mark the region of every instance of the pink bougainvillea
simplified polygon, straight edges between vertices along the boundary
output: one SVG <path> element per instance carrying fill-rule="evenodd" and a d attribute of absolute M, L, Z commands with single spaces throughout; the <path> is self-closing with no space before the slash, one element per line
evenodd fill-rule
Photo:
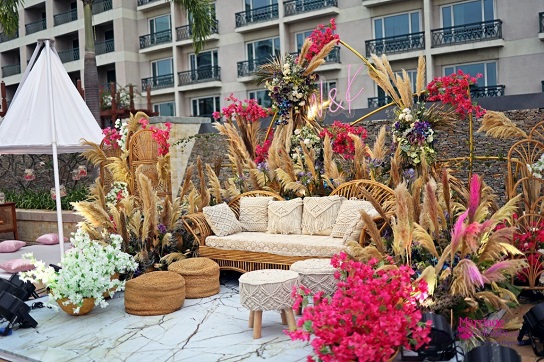
<path fill-rule="evenodd" d="M 169 153 L 170 143 L 169 145 L 170 131 L 173 125 L 169 122 L 165 122 L 166 131 L 153 126 L 148 127 L 151 132 L 152 130 L 152 136 L 158 144 L 158 155 L 163 156 Z M 147 119 L 143 118 L 139 121 L 143 129 L 148 129 L 147 127 L 149 123 Z"/>
<path fill-rule="evenodd" d="M 484 109 L 471 100 L 469 89 L 470 86 L 476 84 L 478 78 L 482 77 L 482 75 L 478 74 L 474 77 L 464 73 L 460 69 L 458 72 L 448 76 L 434 78 L 427 86 L 427 89 L 429 93 L 428 101 L 441 101 L 452 106 L 461 119 L 466 119 L 469 114 L 473 114 L 477 117 L 481 117 L 486 114 Z"/>
<path fill-rule="evenodd" d="M 104 128 L 102 132 L 104 136 L 103 140 L 105 145 L 111 146 L 114 148 L 119 148 L 118 139 L 119 141 L 122 137 L 118 130 L 113 127 Z"/>
<path fill-rule="evenodd" d="M 319 24 L 309 37 L 312 43 L 305 57 L 305 58 L 309 63 L 313 58 L 314 56 L 318 54 L 325 45 L 334 40 L 340 41 L 339 34 L 334 34 L 334 30 L 336 30 L 336 25 L 335 20 L 336 19 L 332 18 L 329 25 L 326 28 L 324 24 Z"/>
<path fill-rule="evenodd" d="M 255 99 L 249 99 L 239 100 L 232 94 L 225 99 L 231 103 L 226 107 L 222 108 L 222 112 L 213 112 L 212 117 L 217 120 L 224 116 L 226 120 L 231 120 L 233 121 L 237 118 L 249 122 L 255 122 L 270 115 L 270 110 L 266 108 L 261 107 Z"/>
<path fill-rule="evenodd" d="M 338 280 L 337 290 L 330 299 L 319 292 L 313 297 L 314 305 L 305 307 L 302 316 L 297 323 L 299 329 L 287 333 L 294 340 L 309 341 L 312 335 L 311 345 L 319 360 L 340 362 L 345 361 L 385 361 L 394 354 L 396 350 L 402 346 L 413 350 L 429 342 L 430 321 L 425 324 L 421 323 L 421 314 L 416 304 L 415 295 L 427 292 L 427 284 L 423 281 L 412 284 L 411 277 L 414 272 L 410 267 L 404 265 L 397 268 L 376 269 L 377 263 L 374 259 L 366 264 L 348 259 L 345 253 L 334 255 L 331 264 L 338 269 L 334 277 Z M 296 309 L 309 291 L 303 287 L 300 293 L 295 289 L 296 302 Z M 314 361 L 313 357 L 309 356 L 309 360 Z"/>
<path fill-rule="evenodd" d="M 358 136 L 364 141 L 367 137 L 367 133 L 366 129 L 360 126 L 352 126 L 346 123 L 343 123 L 339 121 L 334 121 L 331 125 L 323 129 L 318 135 L 323 139 L 327 134 L 331 140 L 333 153 L 341 155 L 347 159 L 353 159 L 355 151 L 354 141 L 349 136 L 350 133 Z"/>

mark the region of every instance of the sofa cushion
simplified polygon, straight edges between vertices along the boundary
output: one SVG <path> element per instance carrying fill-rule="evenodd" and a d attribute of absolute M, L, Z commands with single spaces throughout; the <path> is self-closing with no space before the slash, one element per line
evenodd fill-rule
<path fill-rule="evenodd" d="M 234 213 L 226 203 L 222 203 L 214 206 L 207 206 L 202 209 L 203 213 L 208 223 L 214 234 L 220 236 L 224 236 L 228 235 L 242 231 L 242 228 Z"/>
<path fill-rule="evenodd" d="M 343 238 L 348 231 L 352 230 L 357 226 L 353 224 L 362 217 L 360 215 L 360 210 L 364 210 L 372 216 L 377 213 L 373 206 L 369 201 L 359 200 L 347 200 L 342 203 L 339 212 L 334 225 L 331 234 L 331 236 L 338 238 Z M 362 223 L 361 228 L 362 230 Z"/>
<path fill-rule="evenodd" d="M 0 269 L 2 269 L 9 273 L 15 273 L 29 271 L 35 269 L 35 266 L 29 260 L 23 259 L 17 258 L 19 259 L 14 259 L 10 260 L 0 263 Z"/>
<path fill-rule="evenodd" d="M 302 230 L 301 228 L 303 203 L 301 197 L 286 201 L 270 201 L 268 207 L 268 232 L 274 234 L 301 234 Z"/>
<path fill-rule="evenodd" d="M 337 195 L 332 196 L 320 197 L 304 197 L 303 202 L 302 229 L 302 234 L 319 235 L 330 235 L 341 205 L 344 198 Z"/>
<path fill-rule="evenodd" d="M 242 197 L 240 200 L 240 215 L 239 220 L 243 231 L 257 231 L 266 232 L 268 227 L 268 205 L 271 200 L 273 200 L 273 197 Z"/>
<path fill-rule="evenodd" d="M 18 240 L 6 240 L 1 242 L 0 243 L 0 253 L 11 253 L 16 251 L 20 249 L 26 245 L 26 242 Z"/>
<path fill-rule="evenodd" d="M 235 250 L 257 252 L 264 252 L 278 255 L 289 256 L 301 256 L 331 258 L 334 254 L 347 250 L 341 239 L 328 236 L 306 235 L 293 235 L 271 234 L 259 232 L 242 232 L 223 237 L 219 237 L 215 235 L 206 237 L 206 245 L 210 247 L 226 250 Z"/>
<path fill-rule="evenodd" d="M 360 216 L 358 219 L 354 219 L 352 223 L 347 227 L 343 238 L 344 244 L 350 241 L 354 241 L 359 242 L 360 236 L 363 228 L 365 224 L 362 218 Z M 375 210 L 373 206 L 372 208 L 364 209 L 367 214 L 373 218 L 379 217 L 381 215 Z"/>

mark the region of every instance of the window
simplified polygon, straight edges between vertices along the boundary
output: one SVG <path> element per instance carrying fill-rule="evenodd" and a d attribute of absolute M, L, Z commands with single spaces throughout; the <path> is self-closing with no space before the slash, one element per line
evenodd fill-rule
<path fill-rule="evenodd" d="M 307 38 L 311 35 L 313 31 L 311 30 L 300 33 L 297 33 L 295 36 L 296 38 L 297 52 L 300 52 L 301 49 L 306 38 Z"/>
<path fill-rule="evenodd" d="M 493 86 L 497 85 L 497 67 L 496 62 L 486 62 L 484 63 L 475 63 L 452 66 L 448 66 L 444 67 L 444 75 L 450 75 L 457 72 L 459 70 L 463 71 L 465 74 L 469 74 L 474 77 L 478 74 L 482 74 L 482 77 L 477 80 L 477 87 Z"/>
<path fill-rule="evenodd" d="M 217 50 L 201 52 L 198 54 L 190 54 L 189 58 L 191 69 L 191 76 L 194 81 L 198 80 L 215 79 L 219 77 L 218 70 L 218 55 Z"/>
<path fill-rule="evenodd" d="M 280 46 L 279 37 L 274 38 L 266 39 L 248 43 L 246 45 L 249 63 L 253 61 L 259 61 L 263 63 L 268 61 L 272 57 L 276 56 L 280 54 Z"/>
<path fill-rule="evenodd" d="M 252 91 L 248 91 L 248 98 L 251 99 L 256 99 L 258 104 L 263 107 L 268 108 L 272 107 L 272 101 L 269 95 L 269 91 L 267 90 L 256 90 Z"/>
<path fill-rule="evenodd" d="M 162 76 L 171 75 L 173 74 L 173 65 L 172 58 L 165 58 L 167 59 L 158 60 L 151 63 L 152 69 L 152 74 L 153 78 Z"/>
<path fill-rule="evenodd" d="M 374 18 L 373 22 L 374 24 L 374 37 L 377 39 L 387 37 L 410 34 L 420 32 L 420 15 L 419 10 L 415 12 L 398 14 L 380 18 Z"/>
<path fill-rule="evenodd" d="M 469 24 L 476 23 L 480 23 L 484 21 L 494 20 L 494 11 L 493 0 L 476 0 L 474 1 L 468 1 L 442 7 L 441 12 L 443 27 L 448 27 Z"/>
<path fill-rule="evenodd" d="M 175 103 L 173 102 L 163 102 L 165 103 L 161 103 L 155 104 L 153 105 L 153 109 L 156 114 L 157 112 L 159 116 L 175 116 Z"/>
<path fill-rule="evenodd" d="M 279 3 L 278 2 L 277 0 L 245 0 L 245 7 L 246 11 L 253 9 L 269 6 L 275 4 Z"/>
<path fill-rule="evenodd" d="M 165 15 L 163 16 L 157 17 L 149 20 L 150 40 L 150 44 L 160 44 L 171 41 L 171 32 L 170 15 Z"/>
<path fill-rule="evenodd" d="M 323 81 L 322 84 L 322 94 L 323 100 L 325 100 L 329 99 L 329 93 L 332 88 L 337 89 L 337 81 L 336 80 L 333 80 L 329 81 Z M 321 92 L 320 84 L 318 84 L 318 92 Z M 340 96 L 339 95 L 338 90 L 337 90 L 336 97 Z"/>
<path fill-rule="evenodd" d="M 196 98 L 191 100 L 192 104 L 192 116 L 211 117 L 213 112 L 220 111 L 220 96 L 214 96 L 210 97 Z"/>
<path fill-rule="evenodd" d="M 412 86 L 412 92 L 415 93 L 416 91 L 417 71 L 418 70 L 406 70 Z M 386 94 L 382 88 L 376 85 L 377 90 L 376 93 L 378 98 L 386 98 Z M 397 74 L 402 77 L 402 71 L 398 71 L 394 73 Z"/>

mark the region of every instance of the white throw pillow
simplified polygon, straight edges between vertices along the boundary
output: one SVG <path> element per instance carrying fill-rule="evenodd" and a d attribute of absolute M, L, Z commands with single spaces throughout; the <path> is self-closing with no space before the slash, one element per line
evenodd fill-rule
<path fill-rule="evenodd" d="M 341 205 L 344 198 L 337 195 L 332 196 L 320 197 L 304 197 L 303 202 L 302 229 L 302 234 L 319 235 L 325 235 L 327 236 L 331 234 L 332 228 L 335 223 Z"/>
<path fill-rule="evenodd" d="M 363 227 L 366 225 L 361 217 L 356 219 L 350 224 L 345 233 L 343 239 L 344 244 L 350 241 L 354 241 L 359 242 L 360 237 Z M 380 216 L 373 206 L 371 204 L 371 209 L 365 209 L 363 210 L 373 218 Z"/>
<path fill-rule="evenodd" d="M 208 206 L 203 208 L 203 211 L 205 218 L 215 235 L 220 236 L 227 236 L 236 233 L 241 232 L 242 228 L 240 223 L 237 219 L 234 213 L 226 203 L 222 203 L 214 206 Z"/>
<path fill-rule="evenodd" d="M 275 234 L 301 234 L 302 208 L 303 203 L 301 197 L 286 201 L 270 201 L 268 207 L 268 232 Z"/>
<path fill-rule="evenodd" d="M 242 197 L 240 200 L 240 215 L 239 220 L 243 230 L 245 231 L 266 232 L 268 228 L 268 203 L 273 200 L 273 197 Z"/>
<path fill-rule="evenodd" d="M 379 215 L 370 202 L 362 200 L 347 200 L 342 203 L 330 236 L 334 237 L 343 238 L 347 231 L 351 232 L 356 226 L 357 220 L 361 220 L 360 210 L 364 210 L 372 216 Z M 361 229 L 363 227 L 361 223 Z"/>

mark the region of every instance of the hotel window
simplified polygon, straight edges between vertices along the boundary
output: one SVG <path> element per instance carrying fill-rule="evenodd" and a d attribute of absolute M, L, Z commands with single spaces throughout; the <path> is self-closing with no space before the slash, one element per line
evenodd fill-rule
<path fill-rule="evenodd" d="M 493 86 L 497 85 L 497 66 L 496 62 L 483 62 L 481 63 L 474 63 L 451 66 L 444 67 L 444 75 L 450 75 L 460 70 L 466 74 L 469 74 L 474 77 L 478 74 L 482 74 L 482 77 L 477 80 L 477 86 L 481 87 L 488 86 Z"/>
<path fill-rule="evenodd" d="M 157 112 L 159 116 L 175 116 L 175 103 L 173 102 L 164 102 L 162 103 L 158 103 L 153 105 L 153 109 L 156 114 Z"/>
<path fill-rule="evenodd" d="M 245 0 L 245 7 L 246 11 L 254 9 L 272 5 L 276 4 L 279 2 L 276 0 Z"/>
<path fill-rule="evenodd" d="M 308 30 L 310 31 L 307 31 L 295 34 L 297 48 L 297 52 L 300 52 L 301 49 L 306 38 L 307 38 L 311 35 L 313 31 L 312 30 Z"/>
<path fill-rule="evenodd" d="M 210 97 L 195 98 L 191 100 L 192 106 L 192 116 L 208 117 L 212 116 L 213 112 L 220 111 L 220 96 L 213 96 Z"/>
<path fill-rule="evenodd" d="M 412 92 L 415 93 L 416 89 L 417 71 L 418 70 L 406 70 L 406 72 L 410 80 L 412 88 Z M 377 97 L 381 98 L 385 98 L 387 96 L 382 88 L 376 85 L 377 91 L 376 90 Z M 402 77 L 402 71 L 398 71 L 394 73 Z"/>
<path fill-rule="evenodd" d="M 420 32 L 420 11 L 415 11 L 417 12 L 404 13 L 373 19 L 374 29 L 374 37 L 377 39 L 394 36 L 403 35 Z"/>
<path fill-rule="evenodd" d="M 268 108 L 272 107 L 272 101 L 269 95 L 269 91 L 267 90 L 255 90 L 253 91 L 248 91 L 248 98 L 251 99 L 256 99 L 258 104 L 263 107 Z"/>
<path fill-rule="evenodd" d="M 468 1 L 445 6 L 441 8 L 442 23 L 444 27 L 448 27 L 475 23 L 479 23 L 486 21 L 494 20 L 494 7 L 493 0 L 477 0 L 475 1 Z"/>
<path fill-rule="evenodd" d="M 268 61 L 272 57 L 280 55 L 280 44 L 279 37 L 274 37 L 276 38 L 265 39 L 253 42 L 247 43 L 246 44 L 248 59 L 250 61 L 256 60 L 264 62 Z"/>
<path fill-rule="evenodd" d="M 165 58 L 167 59 L 163 59 L 155 61 L 154 60 L 151 64 L 152 68 L 152 76 L 155 78 L 162 76 L 171 75 L 173 74 L 173 63 L 172 58 Z"/>

